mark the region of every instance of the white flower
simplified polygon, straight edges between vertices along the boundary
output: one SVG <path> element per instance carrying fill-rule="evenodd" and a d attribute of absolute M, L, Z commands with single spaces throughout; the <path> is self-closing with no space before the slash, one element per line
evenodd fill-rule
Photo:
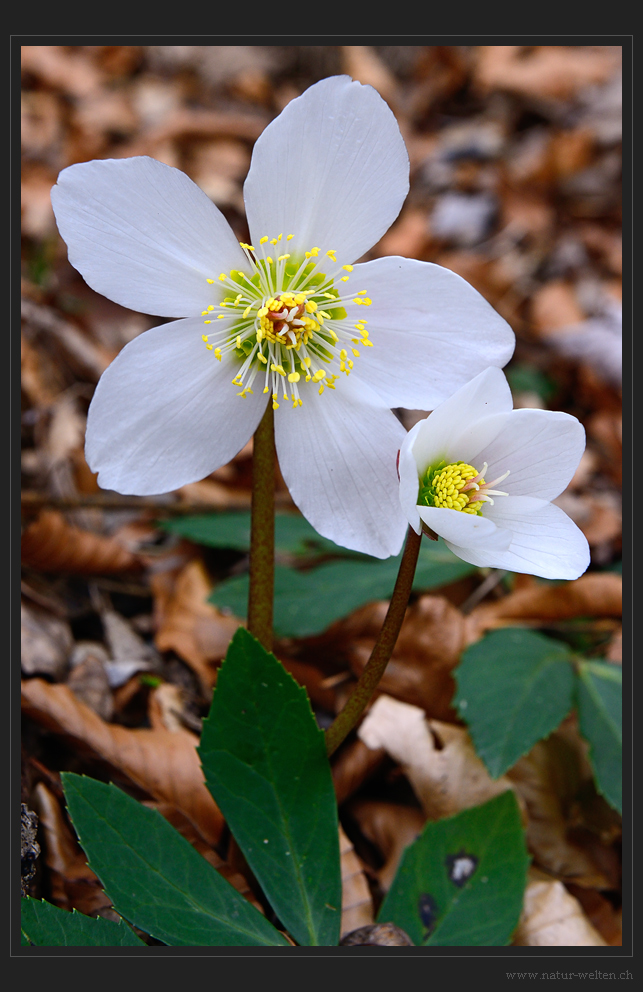
<path fill-rule="evenodd" d="M 53 209 L 72 262 L 92 288 L 125 307 L 180 320 L 150 329 L 127 345 L 101 378 L 89 411 L 86 446 L 88 461 L 102 487 L 137 495 L 164 493 L 201 478 L 231 459 L 253 434 L 269 401 L 275 408 L 276 445 L 281 470 L 295 503 L 319 532 L 345 546 L 380 557 L 398 553 L 406 526 L 397 495 L 395 457 L 405 434 L 391 407 L 430 409 L 485 366 L 505 364 L 514 350 L 514 333 L 477 292 L 457 275 L 439 266 L 394 256 L 353 265 L 383 234 L 396 217 L 408 191 L 409 159 L 393 114 L 375 90 L 342 76 L 324 79 L 291 102 L 256 141 L 244 193 L 252 245 L 240 245 L 220 211 L 186 175 L 149 157 L 79 163 L 62 171 L 52 192 Z"/>
<path fill-rule="evenodd" d="M 399 456 L 400 500 L 407 518 L 418 534 L 424 525 L 442 538 L 458 557 L 475 565 L 495 567 L 555 579 L 576 579 L 589 566 L 589 547 L 585 536 L 566 514 L 551 502 L 567 487 L 585 448 L 585 430 L 576 418 L 565 413 L 535 409 L 513 409 L 511 392 L 503 372 L 496 368 L 489 368 L 464 385 L 407 434 Z"/>

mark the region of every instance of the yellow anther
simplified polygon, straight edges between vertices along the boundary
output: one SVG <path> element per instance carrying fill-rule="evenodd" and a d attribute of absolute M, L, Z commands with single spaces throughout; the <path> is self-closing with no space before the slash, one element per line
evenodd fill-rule
<path fill-rule="evenodd" d="M 206 320 L 202 323 L 206 324 L 210 324 L 213 322 L 210 320 Z"/>
<path fill-rule="evenodd" d="M 323 382 L 320 386 L 318 392 L 320 396 L 324 391 L 324 385 Z"/>
<path fill-rule="evenodd" d="M 272 406 L 273 410 L 277 410 L 279 407 L 279 403 L 273 400 L 273 402 Z"/>
<path fill-rule="evenodd" d="M 364 305 L 370 306 L 372 304 L 372 300 L 370 298 L 366 297 L 364 297 L 363 301 L 362 301 Z"/>
<path fill-rule="evenodd" d="M 237 335 L 236 342 L 237 348 L 240 349 L 241 347 L 241 336 L 239 335 Z"/>
<path fill-rule="evenodd" d="M 268 256 L 266 256 L 266 259 L 269 264 L 272 264 L 273 262 L 273 261 L 272 257 Z"/>
<path fill-rule="evenodd" d="M 290 258 L 290 254 L 288 253 L 278 257 L 278 261 L 286 260 L 286 259 Z"/>
<path fill-rule="evenodd" d="M 360 353 L 357 349 L 353 348 L 351 350 L 354 356 L 359 357 L 360 357 Z"/>
<path fill-rule="evenodd" d="M 221 361 L 221 352 L 220 348 L 215 348 L 214 353 L 216 358 L 220 361 Z"/>
<path fill-rule="evenodd" d="M 342 266 L 342 269 L 348 272 L 352 272 L 353 270 L 353 266 L 347 264 Z"/>
<path fill-rule="evenodd" d="M 213 350 L 213 345 L 209 344 L 206 344 L 206 349 L 209 350 Z"/>
<path fill-rule="evenodd" d="M 264 236 L 260 238 L 260 244 L 264 244 L 269 240 L 267 236 Z"/>
<path fill-rule="evenodd" d="M 293 372 L 288 375 L 288 381 L 291 382 L 298 382 L 300 379 L 300 374 L 296 372 Z"/>
<path fill-rule="evenodd" d="M 347 357 L 347 352 L 345 349 L 341 349 L 340 352 L 340 358 L 342 359 L 346 359 Z"/>
<path fill-rule="evenodd" d="M 227 277 L 226 273 L 221 273 L 219 277 L 220 282 L 221 281 L 224 281 Z"/>
<path fill-rule="evenodd" d="M 244 317 L 242 318 L 246 318 L 250 312 L 252 308 L 252 307 L 251 303 L 244 311 L 242 316 Z"/>
<path fill-rule="evenodd" d="M 268 311 L 268 307 L 266 306 L 262 306 L 258 311 L 258 315 L 260 318 L 266 315 Z"/>
<path fill-rule="evenodd" d="M 217 319 L 224 319 L 226 315 L 222 314 L 218 314 L 220 315 L 217 315 Z"/>
<path fill-rule="evenodd" d="M 268 360 L 263 354 L 259 352 L 257 355 L 258 360 L 262 362 L 263 364 L 267 364 Z"/>
<path fill-rule="evenodd" d="M 287 241 L 293 239 L 294 235 L 292 234 L 287 235 Z"/>
<path fill-rule="evenodd" d="M 308 368 L 309 368 L 311 364 L 311 360 L 310 357 L 306 356 L 303 360 L 303 364 Z"/>
<path fill-rule="evenodd" d="M 305 308 L 307 312 L 312 313 L 316 312 L 318 308 L 317 304 L 314 300 L 310 300 L 305 304 Z"/>
<path fill-rule="evenodd" d="M 349 280 L 349 276 L 343 276 L 345 277 L 340 277 L 340 281 L 347 281 Z"/>
<path fill-rule="evenodd" d="M 363 303 L 362 299 L 358 298 L 354 298 L 353 301 L 355 304 L 360 305 Z"/>
<path fill-rule="evenodd" d="M 269 387 L 265 386 L 263 390 L 263 393 L 266 394 L 269 392 Z"/>
<path fill-rule="evenodd" d="M 366 295 L 367 291 L 365 290 L 360 290 L 362 291 L 358 291 L 357 295 L 360 296 Z"/>
<path fill-rule="evenodd" d="M 202 335 L 202 340 L 207 343 L 208 341 L 208 335 L 204 335 L 206 334 Z"/>
<path fill-rule="evenodd" d="M 208 284 L 213 284 L 214 280 L 210 278 L 206 278 L 208 279 L 206 280 Z"/>
<path fill-rule="evenodd" d="M 271 239 L 270 238 L 270 242 L 273 246 L 277 244 L 277 239 L 275 238 Z"/>

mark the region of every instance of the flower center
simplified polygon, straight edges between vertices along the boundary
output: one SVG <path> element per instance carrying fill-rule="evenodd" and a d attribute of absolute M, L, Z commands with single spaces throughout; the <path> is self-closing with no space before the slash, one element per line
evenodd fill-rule
<path fill-rule="evenodd" d="M 485 482 L 484 476 L 488 467 L 486 461 L 480 472 L 474 467 L 462 461 L 448 464 L 443 459 L 435 465 L 429 466 L 420 481 L 418 504 L 431 507 L 446 508 L 472 514 L 482 515 L 481 508 L 485 501 L 493 505 L 494 501 L 491 496 L 507 496 L 507 493 L 489 488 L 507 478 L 509 471 L 491 482 Z"/>
<path fill-rule="evenodd" d="M 333 389 L 340 373 L 349 375 L 360 352 L 356 346 L 372 347 L 364 319 L 348 315 L 351 310 L 372 304 L 365 289 L 349 296 L 335 286 L 335 282 L 347 283 L 353 265 L 339 266 L 333 250 L 325 252 L 325 273 L 318 269 L 319 248 L 315 247 L 299 256 L 287 252 L 278 255 L 282 234 L 268 242 L 276 249 L 276 259 L 267 253 L 268 237 L 261 237 L 258 251 L 251 245 L 240 243 L 250 264 L 250 274 L 237 270 L 219 274 L 222 292 L 218 303 L 212 303 L 202 313 L 205 324 L 217 326 L 202 336 L 207 348 L 219 361 L 226 352 L 233 352 L 239 362 L 239 371 L 231 382 L 242 390 L 236 395 L 243 397 L 253 392 L 252 386 L 258 375 L 263 382 L 263 393 L 272 393 L 273 409 L 279 408 L 279 399 L 291 400 L 294 409 L 303 404 L 300 391 L 308 383 L 314 383 L 321 395 L 326 387 Z M 208 283 L 215 287 L 216 280 L 208 278 Z"/>

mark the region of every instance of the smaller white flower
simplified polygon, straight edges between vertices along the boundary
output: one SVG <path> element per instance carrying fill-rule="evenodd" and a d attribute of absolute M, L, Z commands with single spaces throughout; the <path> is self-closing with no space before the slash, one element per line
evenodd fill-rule
<path fill-rule="evenodd" d="M 566 413 L 534 409 L 513 409 L 511 391 L 502 370 L 490 367 L 455 392 L 424 420 L 415 425 L 405 438 L 399 456 L 400 498 L 403 510 L 417 534 L 424 528 L 440 536 L 458 557 L 477 566 L 487 566 L 554 579 L 576 579 L 588 568 L 590 557 L 587 539 L 570 518 L 552 502 L 568 485 L 585 449 L 585 432 L 578 419 Z"/>

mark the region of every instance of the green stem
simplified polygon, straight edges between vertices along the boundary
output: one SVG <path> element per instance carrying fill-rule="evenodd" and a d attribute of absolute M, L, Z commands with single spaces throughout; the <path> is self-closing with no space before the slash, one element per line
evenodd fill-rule
<path fill-rule="evenodd" d="M 325 734 L 327 752 L 329 756 L 335 751 L 358 721 L 373 695 L 391 656 L 401 628 L 411 592 L 422 536 L 409 527 L 404 551 L 394 589 L 386 616 L 368 662 L 361 676 L 346 703 Z"/>
<path fill-rule="evenodd" d="M 253 472 L 251 511 L 251 534 L 248 613 L 247 622 L 248 630 L 259 640 L 266 650 L 271 651 L 273 638 L 274 558 L 274 498 L 275 474 L 274 412 L 270 401 L 254 436 L 252 474 Z"/>

